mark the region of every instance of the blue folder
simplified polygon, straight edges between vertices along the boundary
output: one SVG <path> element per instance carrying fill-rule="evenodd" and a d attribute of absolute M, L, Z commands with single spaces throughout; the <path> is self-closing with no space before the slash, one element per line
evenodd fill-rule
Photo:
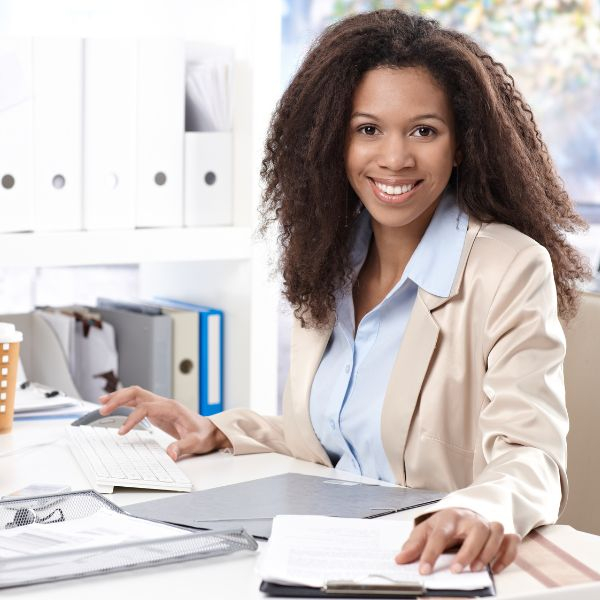
<path fill-rule="evenodd" d="M 199 316 L 199 347 L 198 360 L 199 366 L 200 414 L 204 416 L 210 416 L 223 410 L 223 363 L 224 316 L 222 310 L 210 307 L 163 297 L 155 297 L 156 301 L 166 306 L 187 310 L 196 311 Z"/>

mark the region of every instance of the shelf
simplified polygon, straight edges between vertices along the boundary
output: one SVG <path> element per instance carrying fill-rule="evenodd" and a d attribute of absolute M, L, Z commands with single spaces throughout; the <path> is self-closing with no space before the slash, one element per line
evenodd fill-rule
<path fill-rule="evenodd" d="M 201 228 L 184 228 L 59 232 L 33 232 L 0 234 L 0 246 L 5 251 L 0 254 L 0 267 L 37 267 L 133 264 L 148 262 L 186 262 L 212 260 L 242 260 L 251 258 L 252 230 L 248 227 L 205 227 Z"/>

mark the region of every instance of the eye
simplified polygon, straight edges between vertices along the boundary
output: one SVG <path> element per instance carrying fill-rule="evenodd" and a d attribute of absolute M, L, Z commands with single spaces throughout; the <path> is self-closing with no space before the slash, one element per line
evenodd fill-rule
<path fill-rule="evenodd" d="M 368 136 L 372 136 L 376 135 L 377 131 L 378 131 L 376 127 L 372 125 L 363 125 L 358 128 L 358 131 L 363 134 Z"/>
<path fill-rule="evenodd" d="M 428 126 L 421 126 L 414 130 L 414 135 L 417 137 L 432 137 L 436 133 L 434 129 Z"/>

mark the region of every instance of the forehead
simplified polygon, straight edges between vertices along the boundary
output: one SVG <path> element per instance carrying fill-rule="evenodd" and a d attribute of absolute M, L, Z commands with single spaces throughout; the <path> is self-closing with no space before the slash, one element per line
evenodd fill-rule
<path fill-rule="evenodd" d="M 451 118 L 452 110 L 448 97 L 444 90 L 431 75 L 428 70 L 422 67 L 410 67 L 396 68 L 380 67 L 366 72 L 356 89 L 353 98 L 353 112 L 365 112 L 384 115 L 393 113 L 403 116 L 409 116 L 417 110 L 419 114 L 428 113 L 439 113 L 445 117 Z"/>

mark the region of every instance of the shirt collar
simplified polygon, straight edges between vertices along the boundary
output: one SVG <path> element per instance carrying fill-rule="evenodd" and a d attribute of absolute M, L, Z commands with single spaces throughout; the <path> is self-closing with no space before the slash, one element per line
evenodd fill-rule
<path fill-rule="evenodd" d="M 458 207 L 453 193 L 447 191 L 441 199 L 428 227 L 413 254 L 405 270 L 405 275 L 421 288 L 433 295 L 441 297 L 448 297 L 452 289 L 463 248 L 468 225 L 468 216 Z"/>
<path fill-rule="evenodd" d="M 447 190 L 440 201 L 432 218 L 422 238 L 407 265 L 401 279 L 387 296 L 393 295 L 408 277 L 419 287 L 433 295 L 441 297 L 449 297 L 458 267 L 468 227 L 468 216 L 458 207 L 453 193 Z M 366 258 L 372 236 L 371 219 L 367 211 L 363 210 L 356 221 L 354 239 L 350 256 L 353 282 L 355 280 Z"/>

